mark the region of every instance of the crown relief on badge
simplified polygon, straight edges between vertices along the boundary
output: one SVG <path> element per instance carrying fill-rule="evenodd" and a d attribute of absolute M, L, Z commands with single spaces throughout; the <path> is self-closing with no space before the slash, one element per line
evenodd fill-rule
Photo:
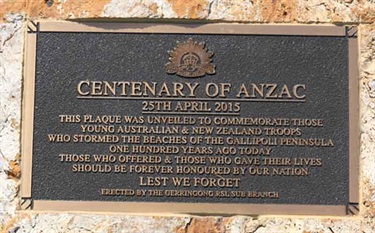
<path fill-rule="evenodd" d="M 175 47 L 173 51 L 168 51 L 169 56 L 169 61 L 166 65 L 166 72 L 169 74 L 176 74 L 182 77 L 191 78 L 195 78 L 204 76 L 207 74 L 211 75 L 215 73 L 215 66 L 212 62 L 213 51 L 208 51 L 205 47 L 205 42 L 199 42 L 194 41 L 191 37 L 187 41 L 183 42 L 177 42 L 177 46 Z"/>

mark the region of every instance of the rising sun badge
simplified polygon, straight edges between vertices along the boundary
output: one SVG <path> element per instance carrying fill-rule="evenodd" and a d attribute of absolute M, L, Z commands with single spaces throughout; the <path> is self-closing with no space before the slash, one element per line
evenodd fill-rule
<path fill-rule="evenodd" d="M 173 51 L 168 51 L 170 56 L 169 59 L 171 61 L 166 64 L 166 72 L 169 74 L 176 74 L 182 77 L 190 78 L 194 78 L 201 77 L 207 74 L 215 74 L 215 65 L 211 63 L 212 61 L 213 52 L 207 50 L 203 42 L 199 43 L 195 41 L 190 37 L 186 42 L 179 42 Z"/>

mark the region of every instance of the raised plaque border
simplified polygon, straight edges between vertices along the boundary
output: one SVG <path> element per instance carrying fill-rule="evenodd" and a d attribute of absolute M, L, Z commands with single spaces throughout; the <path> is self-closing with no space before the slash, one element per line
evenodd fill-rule
<path fill-rule="evenodd" d="M 359 213 L 359 202 L 360 198 L 359 189 L 360 146 L 359 111 L 359 79 L 357 26 L 348 26 L 282 25 L 255 25 L 232 23 L 189 24 L 151 23 L 118 23 L 47 21 L 34 22 L 29 21 L 27 25 L 23 90 L 22 115 L 21 152 L 22 156 L 21 199 L 20 211 L 31 211 L 35 212 L 48 211 L 91 212 L 124 212 L 132 214 L 157 214 L 161 215 L 182 214 L 211 214 L 230 215 L 234 214 L 257 215 L 272 215 L 276 214 L 293 215 L 333 215 L 338 216 L 355 215 Z M 32 200 L 32 183 L 33 120 L 36 62 L 36 49 L 37 37 L 39 32 L 82 32 L 111 33 L 164 33 L 187 34 L 231 34 L 254 35 L 284 35 L 307 36 L 335 36 L 348 38 L 349 48 L 349 141 L 349 203 L 345 205 L 304 205 L 282 204 L 258 204 L 192 203 L 183 203 L 125 202 L 77 201 L 66 201 Z"/>

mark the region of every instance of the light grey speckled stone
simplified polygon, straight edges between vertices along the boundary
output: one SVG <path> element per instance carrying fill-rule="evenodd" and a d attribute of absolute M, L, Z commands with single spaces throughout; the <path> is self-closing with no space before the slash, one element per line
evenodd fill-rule
<path fill-rule="evenodd" d="M 21 95 L 21 79 L 22 75 L 23 45 L 22 23 L 23 17 L 20 15 L 8 15 L 7 19 L 9 23 L 0 24 L 0 113 L 0 229 L 14 216 L 18 201 L 16 198 L 19 183 L 17 180 L 9 179 L 7 173 L 11 168 L 9 162 L 14 161 L 19 153 L 20 125 Z"/>

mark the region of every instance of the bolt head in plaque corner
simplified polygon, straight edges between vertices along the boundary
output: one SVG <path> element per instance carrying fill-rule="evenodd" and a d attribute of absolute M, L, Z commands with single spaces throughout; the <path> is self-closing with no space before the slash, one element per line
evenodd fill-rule
<path fill-rule="evenodd" d="M 177 42 L 177 46 L 172 51 L 168 51 L 169 57 L 169 62 L 165 65 L 167 74 L 176 74 L 179 76 L 187 78 L 196 78 L 205 76 L 207 74 L 211 75 L 215 73 L 215 66 L 212 61 L 213 52 L 206 49 L 204 42 L 197 42 L 190 38 L 184 42 Z"/>

